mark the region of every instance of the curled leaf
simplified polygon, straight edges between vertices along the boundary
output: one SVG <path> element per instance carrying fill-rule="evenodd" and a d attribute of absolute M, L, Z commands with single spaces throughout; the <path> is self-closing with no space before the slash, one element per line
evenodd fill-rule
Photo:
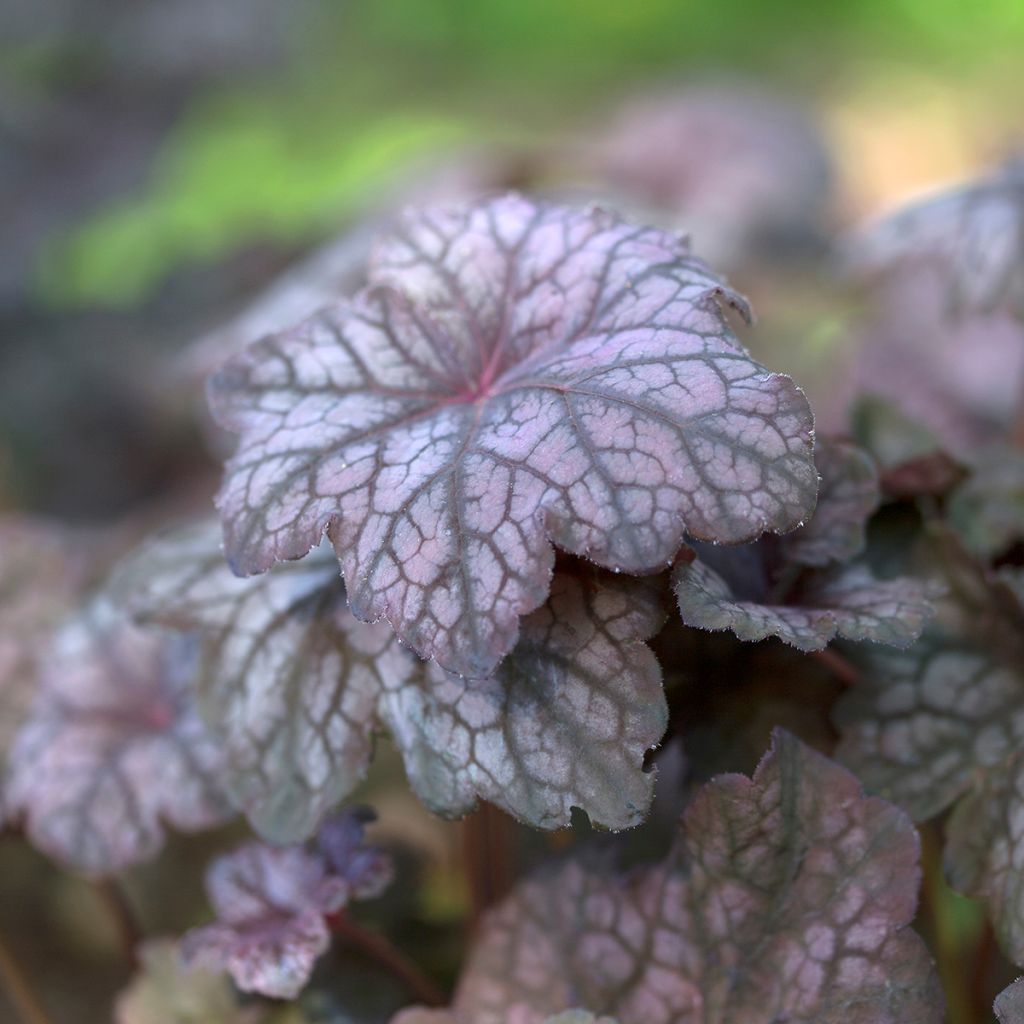
<path fill-rule="evenodd" d="M 950 593 L 939 603 L 937 617 L 914 647 L 901 652 L 872 649 L 855 653 L 864 684 L 849 690 L 836 711 L 844 735 L 838 754 L 872 789 L 905 806 L 917 820 L 924 820 L 956 803 L 947 825 L 946 863 L 953 884 L 974 896 L 987 900 L 1004 947 L 1014 959 L 1024 960 L 1024 891 L 1018 886 L 1016 865 L 1024 854 L 1024 839 L 1019 828 L 1020 749 L 1024 731 L 1024 604 L 1011 587 L 973 561 L 950 533 L 938 533 L 928 548 L 928 559 L 941 573 Z"/>
<path fill-rule="evenodd" d="M 673 575 L 673 584 L 684 623 L 708 630 L 730 630 L 743 640 L 756 641 L 774 635 L 803 651 L 821 650 L 837 636 L 906 647 L 916 639 L 931 611 L 929 587 L 915 579 L 878 580 L 864 563 L 823 568 L 858 554 L 864 546 L 864 524 L 879 502 L 878 479 L 869 458 L 855 447 L 838 441 L 819 445 L 818 460 L 822 473 L 822 486 L 815 515 L 807 525 L 782 538 L 769 537 L 745 546 L 729 548 L 695 544 L 696 557 L 688 562 L 680 560 Z"/>
<path fill-rule="evenodd" d="M 188 831 L 212 827 L 231 813 L 219 784 L 222 761 L 219 747 L 195 712 L 191 692 L 198 654 L 193 639 L 159 630 L 143 630 L 131 624 L 102 597 L 72 619 L 59 632 L 41 669 L 40 688 L 31 712 L 14 742 L 9 795 L 12 809 L 23 816 L 30 840 L 48 855 L 91 875 L 111 873 L 155 855 L 163 843 L 165 824 Z"/>
<path fill-rule="evenodd" d="M 378 849 L 364 845 L 363 824 L 368 818 L 362 811 L 337 815 L 326 824 L 314 850 L 300 846 L 272 847 L 254 840 L 214 861 L 207 872 L 206 887 L 217 918 L 215 923 L 189 932 L 181 942 L 185 959 L 192 964 L 228 971 L 240 989 L 278 998 L 295 998 L 307 982 L 317 959 L 329 946 L 330 933 L 325 919 L 353 900 L 378 895 L 393 875 L 390 859 Z"/>
<path fill-rule="evenodd" d="M 747 308 L 671 234 L 627 225 L 601 209 L 580 212 L 514 197 L 410 213 L 378 246 L 364 291 L 287 332 L 268 337 L 228 363 L 211 381 L 211 404 L 221 425 L 242 435 L 218 498 L 229 560 L 239 574 L 263 572 L 277 561 L 303 557 L 327 531 L 347 579 L 349 606 L 361 620 L 387 619 L 405 643 L 453 672 L 485 678 L 515 644 L 521 616 L 539 607 L 548 595 L 555 545 L 611 568 L 645 574 L 666 565 L 684 535 L 733 543 L 798 524 L 814 505 L 816 480 L 811 459 L 812 420 L 806 400 L 790 379 L 767 372 L 750 358 L 726 325 L 720 305 Z"/>
<path fill-rule="evenodd" d="M 608 827 L 625 828 L 640 821 L 650 800 L 654 777 L 642 771 L 643 756 L 661 737 L 668 719 L 656 660 L 643 643 L 664 621 L 656 585 L 576 567 L 556 573 L 548 603 L 524 619 L 517 647 L 488 679 L 465 679 L 419 659 L 402 646 L 385 623 L 366 625 L 350 614 L 334 554 L 325 546 L 299 562 L 285 563 L 258 577 L 236 578 L 224 562 L 214 526 L 198 526 L 152 544 L 123 569 L 121 589 L 137 612 L 174 627 L 203 629 L 206 640 L 200 695 L 202 709 L 224 740 L 231 791 L 262 833 L 281 841 L 309 835 L 325 812 L 352 790 L 368 768 L 374 732 L 386 727 L 402 753 L 413 787 L 434 811 L 461 816 L 483 797 L 535 826 L 551 828 L 568 823 L 573 805 Z"/>
<path fill-rule="evenodd" d="M 723 775 L 705 786 L 685 812 L 677 848 L 667 862 L 621 879 L 575 863 L 525 882 L 489 918 L 456 992 L 451 1019 L 456 1024 L 540 1024 L 550 1015 L 577 1005 L 629 1024 L 800 1024 L 936 1024 L 942 1017 L 942 1002 L 932 964 L 921 939 L 911 929 L 919 880 L 917 835 L 908 819 L 892 805 L 866 796 L 850 774 L 781 731 L 753 777 Z"/>

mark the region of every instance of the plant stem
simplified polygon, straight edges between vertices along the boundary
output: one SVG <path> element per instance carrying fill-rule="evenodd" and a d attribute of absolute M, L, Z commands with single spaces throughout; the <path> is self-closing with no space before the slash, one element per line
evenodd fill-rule
<path fill-rule="evenodd" d="M 122 886 L 115 878 L 100 879 L 95 884 L 96 891 L 107 912 L 116 932 L 124 959 L 132 967 L 137 966 L 138 959 L 137 949 L 144 935 L 132 907 Z"/>
<path fill-rule="evenodd" d="M 932 946 L 947 1004 L 947 1021 L 951 1024 L 972 1024 L 975 1020 L 971 987 L 964 955 L 945 909 L 949 893 L 943 871 L 941 853 L 941 839 L 935 823 L 920 827 L 923 878 L 922 911 L 926 918 L 932 939 Z"/>
<path fill-rule="evenodd" d="M 824 666 L 840 682 L 846 686 L 856 686 L 860 681 L 860 674 L 856 667 L 845 658 L 837 652 L 829 648 L 823 650 L 811 652 L 816 660 Z"/>
<path fill-rule="evenodd" d="M 345 941 L 382 965 L 393 975 L 422 1003 L 429 1006 L 443 1006 L 447 1001 L 443 992 L 422 970 L 384 936 L 361 926 L 342 911 L 331 918 L 332 930 Z"/>
<path fill-rule="evenodd" d="M 511 860 L 512 838 L 509 818 L 490 804 L 483 803 L 462 822 L 462 857 L 469 885 L 471 905 L 470 927 L 475 928 L 483 912 L 501 900 L 511 890 L 513 875 Z"/>
<path fill-rule="evenodd" d="M 36 996 L 27 978 L 11 952 L 2 936 L 0 936 L 0 980 L 23 1024 L 51 1024 L 50 1018 Z"/>

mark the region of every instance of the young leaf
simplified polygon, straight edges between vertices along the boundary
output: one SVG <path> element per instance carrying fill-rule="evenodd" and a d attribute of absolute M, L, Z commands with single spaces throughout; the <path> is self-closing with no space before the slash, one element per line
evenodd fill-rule
<path fill-rule="evenodd" d="M 420 660 L 402 646 L 385 623 L 361 624 L 348 610 L 335 556 L 325 545 L 300 562 L 285 563 L 258 577 L 235 578 L 224 561 L 214 526 L 198 526 L 150 545 L 123 569 L 120 591 L 136 610 L 163 624 L 204 630 L 206 649 L 200 687 L 201 708 L 224 738 L 230 789 L 261 832 L 277 840 L 305 837 L 329 808 L 348 794 L 367 771 L 374 731 L 388 727 L 403 756 L 414 788 L 435 811 L 453 816 L 468 812 L 480 796 L 536 826 L 552 828 L 568 823 L 572 806 L 580 806 L 596 821 L 616 829 L 638 823 L 649 804 L 654 777 L 640 770 L 645 752 L 660 740 L 667 718 L 657 662 L 643 643 L 664 620 L 659 593 L 652 583 L 581 570 L 556 573 L 549 602 L 524 620 L 518 646 L 488 680 L 466 680 Z"/>
<path fill-rule="evenodd" d="M 452 1011 L 454 1024 L 541 1024 L 547 1016 L 574 1005 L 613 1015 L 623 1024 L 812 1024 L 935 1024 L 942 1019 L 942 1001 L 932 964 L 922 941 L 911 928 L 919 879 L 917 835 L 908 819 L 892 805 L 863 795 L 856 778 L 782 731 L 752 777 L 724 775 L 705 786 L 684 814 L 677 849 L 665 864 L 619 879 L 575 863 L 525 882 L 489 917 L 457 990 Z M 412 1024 L 416 1014 L 397 1019 Z"/>
<path fill-rule="evenodd" d="M 696 557 L 688 562 L 681 559 L 673 575 L 673 584 L 684 623 L 708 630 L 732 630 L 740 639 L 754 641 L 775 635 L 802 651 L 821 650 L 838 635 L 851 640 L 869 640 L 904 647 L 915 641 L 931 611 L 928 588 L 916 579 L 877 580 L 863 563 L 825 569 L 831 563 L 844 561 L 859 553 L 864 545 L 864 525 L 879 501 L 877 476 L 869 458 L 854 446 L 839 442 L 820 443 L 816 458 L 823 477 L 816 513 L 807 525 L 782 538 L 767 537 L 750 545 L 728 548 L 694 544 Z"/>
<path fill-rule="evenodd" d="M 181 959 L 177 941 L 156 939 L 145 944 L 139 951 L 140 970 L 130 987 L 117 999 L 114 1024 L 259 1024 L 265 1015 L 260 1007 L 241 1008 L 230 982 L 222 975 L 197 967 L 188 968 Z"/>
<path fill-rule="evenodd" d="M 329 947 L 330 933 L 324 917 L 339 910 L 346 903 L 347 889 L 344 880 L 328 875 L 321 860 L 299 847 L 271 847 L 254 841 L 214 861 L 207 874 L 207 891 L 218 922 L 190 931 L 182 941 L 182 951 L 188 963 L 214 970 L 227 970 L 240 989 L 278 998 L 295 998 L 307 982 L 317 959 Z"/>
<path fill-rule="evenodd" d="M 66 624 L 57 635 L 41 670 L 40 688 L 29 717 L 14 742 L 9 796 L 13 810 L 23 815 L 30 840 L 49 855 L 87 874 L 104 875 L 154 856 L 163 843 L 165 823 L 181 830 L 201 830 L 223 821 L 230 813 L 218 781 L 222 766 L 219 746 L 206 731 L 193 706 L 190 690 L 195 673 L 197 649 L 192 638 L 134 627 L 105 599 L 98 599 Z"/>
<path fill-rule="evenodd" d="M 1024 979 L 1019 978 L 998 995 L 995 1001 L 993 1009 L 1000 1024 L 1024 1024 Z"/>
<path fill-rule="evenodd" d="M 337 815 L 326 823 L 313 852 L 299 846 L 273 847 L 253 841 L 214 861 L 206 874 L 207 891 L 218 921 L 187 933 L 181 945 L 188 962 L 228 971 L 240 989 L 278 998 L 295 998 L 307 982 L 317 958 L 327 949 L 331 936 L 325 919 L 355 899 L 377 896 L 392 879 L 391 861 L 381 850 L 364 845 L 363 824 L 373 816 L 359 811 Z"/>
<path fill-rule="evenodd" d="M 1008 585 L 973 562 L 949 533 L 941 533 L 930 550 L 949 587 L 949 596 L 940 603 L 936 619 L 916 645 L 903 653 L 869 649 L 858 656 L 864 683 L 850 690 L 836 710 L 844 734 L 838 755 L 859 773 L 869 787 L 905 806 L 916 819 L 925 820 L 960 800 L 948 822 L 946 860 L 952 884 L 989 903 L 1002 942 L 1013 959 L 1024 960 L 1024 891 L 1017 885 L 1015 865 L 1024 854 L 1024 839 L 1019 830 L 1020 743 L 1024 730 L 1024 604 Z"/>
<path fill-rule="evenodd" d="M 1024 161 L 1014 160 L 980 180 L 948 190 L 898 210 L 854 240 L 851 253 L 855 269 L 862 273 L 883 274 L 903 264 L 935 266 L 942 272 L 950 306 L 955 314 L 984 313 L 1000 307 L 1024 317 Z"/>
<path fill-rule="evenodd" d="M 803 395 L 788 378 L 769 373 L 750 358 L 726 325 L 720 306 L 747 307 L 672 235 L 625 224 L 602 210 L 575 211 L 514 197 L 410 213 L 378 247 L 364 291 L 287 332 L 268 337 L 228 363 L 210 382 L 211 407 L 222 425 L 242 436 L 219 496 L 229 559 L 238 574 L 261 573 L 277 561 L 303 557 L 327 531 L 344 571 L 351 609 L 362 620 L 386 617 L 404 642 L 450 671 L 485 678 L 515 644 L 520 617 L 540 606 L 548 594 L 555 545 L 611 568 L 645 574 L 665 565 L 679 548 L 684 531 L 700 539 L 737 542 L 799 524 L 814 507 L 816 480 L 811 458 L 812 417 Z"/>

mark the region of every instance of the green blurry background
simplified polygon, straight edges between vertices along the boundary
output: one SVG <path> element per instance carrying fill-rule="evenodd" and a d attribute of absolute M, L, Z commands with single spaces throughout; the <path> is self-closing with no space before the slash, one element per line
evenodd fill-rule
<path fill-rule="evenodd" d="M 5 118 L 16 121 L 31 110 L 110 98 L 111 116 L 144 121 L 147 99 L 152 123 L 138 127 L 154 137 L 129 180 L 53 224 L 22 253 L 26 301 L 56 307 L 136 304 L 151 296 L 173 270 L 262 240 L 294 244 L 323 233 L 328 220 L 349 214 L 413 159 L 462 141 L 520 143 L 599 123 L 607 103 L 654 80 L 712 72 L 767 80 L 819 105 L 839 157 L 852 203 L 864 205 L 911 186 L 958 173 L 980 153 L 997 147 L 1024 94 L 1024 3 L 1007 0 L 968 5 L 947 0 L 788 0 L 643 0 L 631 3 L 608 0 L 309 0 L 275 4 L 237 1 L 167 4 L 161 17 L 141 17 L 146 4 L 4 0 L 14 8 L 2 38 Z M 101 150 L 111 126 L 100 117 L 93 145 Z M 125 139 L 111 140 L 110 160 L 117 162 Z"/>

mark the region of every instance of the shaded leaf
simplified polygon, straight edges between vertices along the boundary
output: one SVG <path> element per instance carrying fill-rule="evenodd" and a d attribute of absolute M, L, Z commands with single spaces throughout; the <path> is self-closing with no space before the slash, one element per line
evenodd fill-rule
<path fill-rule="evenodd" d="M 747 307 L 674 237 L 654 229 L 634 228 L 597 209 L 579 212 L 512 197 L 409 214 L 377 248 L 367 290 L 296 328 L 254 344 L 213 378 L 209 395 L 220 424 L 242 436 L 218 499 L 230 562 L 243 575 L 307 554 L 327 529 L 349 585 L 348 601 L 359 619 L 388 618 L 404 642 L 449 670 L 485 677 L 515 644 L 520 616 L 539 607 L 548 593 L 555 544 L 610 568 L 645 574 L 665 565 L 680 546 L 684 530 L 697 538 L 735 542 L 796 525 L 813 508 L 816 479 L 810 457 L 812 420 L 805 398 L 792 382 L 754 363 L 729 330 L 719 306 Z"/>
<path fill-rule="evenodd" d="M 1018 979 L 997 996 L 993 1009 L 1000 1024 L 1024 1024 L 1024 979 Z"/>
<path fill-rule="evenodd" d="M 378 895 L 393 877 L 391 860 L 379 849 L 364 844 L 364 824 L 374 816 L 362 809 L 336 815 L 326 823 L 312 850 L 300 846 L 272 847 L 254 840 L 215 860 L 207 871 L 206 888 L 218 921 L 187 933 L 181 945 L 188 962 L 228 971 L 240 989 L 278 998 L 295 998 L 308 981 L 316 960 L 329 946 L 330 934 L 326 919 L 354 900 Z"/>
<path fill-rule="evenodd" d="M 952 884 L 971 895 L 987 900 L 1003 944 L 1014 959 L 1024 959 L 1024 903 L 1015 878 L 1023 851 L 1018 812 L 1019 754 L 1024 736 L 1024 604 L 1005 582 L 974 562 L 947 531 L 934 536 L 926 555 L 949 587 L 949 595 L 940 602 L 936 618 L 916 645 L 903 653 L 874 649 L 856 652 L 864 684 L 849 690 L 836 711 L 844 735 L 838 753 L 873 789 L 905 806 L 917 820 L 926 820 L 958 801 L 947 825 L 946 861 Z"/>
<path fill-rule="evenodd" d="M 825 569 L 830 563 L 848 560 L 864 548 L 864 524 L 879 503 L 878 482 L 871 460 L 854 446 L 839 442 L 820 444 L 817 458 L 823 477 L 816 513 L 807 525 L 781 538 L 768 537 L 747 546 L 723 547 L 694 544 L 696 557 L 688 562 L 681 558 L 673 574 L 673 584 L 683 621 L 690 626 L 712 630 L 730 630 L 743 640 L 756 641 L 774 635 L 803 651 L 821 650 L 836 637 L 906 646 L 915 640 L 931 610 L 928 587 L 910 578 L 883 581 L 876 578 L 867 566 L 859 563 Z"/>
<path fill-rule="evenodd" d="M 927 949 L 909 925 L 914 913 L 919 879 L 917 834 L 903 813 L 879 799 L 864 797 L 854 777 L 781 731 L 752 778 L 727 774 L 707 784 L 684 813 L 678 847 L 666 863 L 620 879 L 574 862 L 521 884 L 511 898 L 490 914 L 456 992 L 452 1019 L 459 1024 L 540 1024 L 548 1015 L 573 1005 L 613 1015 L 624 1024 L 769 1024 L 783 1020 L 795 1024 L 935 1024 L 942 1019 L 942 1000 Z"/>
<path fill-rule="evenodd" d="M 182 961 L 177 942 L 172 940 L 154 940 L 145 944 L 139 951 L 140 969 L 129 988 L 119 996 L 115 1010 L 115 1024 L 259 1024 L 264 1014 L 259 1007 L 241 1008 L 231 984 L 223 975 L 198 967 L 189 967 Z"/>
<path fill-rule="evenodd" d="M 973 461 L 972 473 L 950 496 L 947 511 L 949 522 L 958 533 L 969 550 L 980 556 L 993 557 L 1003 552 L 1014 543 L 1024 539 L 1024 453 L 1017 449 L 1001 446 L 980 453 Z"/>
<path fill-rule="evenodd" d="M 487 680 L 467 680 L 418 659 L 400 644 L 386 624 L 364 625 L 348 611 L 336 560 L 326 545 L 301 561 L 283 564 L 257 578 L 237 579 L 223 560 L 214 526 L 194 527 L 151 545 L 124 568 L 120 588 L 135 610 L 172 626 L 203 629 L 207 639 L 200 693 L 202 709 L 224 739 L 231 790 L 262 833 L 281 840 L 308 835 L 326 810 L 351 791 L 367 770 L 375 730 L 387 727 L 403 756 L 413 786 L 431 809 L 451 816 L 466 813 L 480 796 L 538 827 L 567 825 L 573 805 L 582 807 L 596 822 L 619 829 L 639 822 L 649 802 L 654 778 L 640 770 L 645 752 L 660 740 L 667 720 L 657 661 L 642 642 L 656 631 L 664 617 L 657 585 L 576 567 L 555 574 L 550 601 L 524 620 L 517 648 Z"/>
<path fill-rule="evenodd" d="M 1024 317 L 1024 161 L 1014 160 L 987 176 L 905 206 L 862 232 L 850 245 L 853 268 L 861 274 L 883 274 L 903 265 L 930 265 L 940 270 L 950 310 L 957 315 L 984 313 L 1000 307 Z"/>
<path fill-rule="evenodd" d="M 12 809 L 23 816 L 30 841 L 49 855 L 90 875 L 110 873 L 155 855 L 164 841 L 164 824 L 187 831 L 211 827 L 228 817 L 229 810 L 218 781 L 222 763 L 219 746 L 207 732 L 194 708 L 190 691 L 196 668 L 196 647 L 191 637 L 134 627 L 102 597 L 71 619 L 58 633 L 41 669 L 40 687 L 30 715 L 15 739 L 9 792 Z"/>

